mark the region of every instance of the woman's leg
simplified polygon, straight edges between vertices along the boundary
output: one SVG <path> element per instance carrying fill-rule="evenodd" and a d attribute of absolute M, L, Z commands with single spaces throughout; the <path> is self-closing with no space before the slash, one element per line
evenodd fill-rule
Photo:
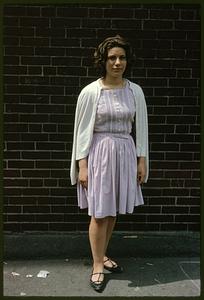
<path fill-rule="evenodd" d="M 106 255 L 106 253 L 110 239 L 111 239 L 112 233 L 115 226 L 116 221 L 116 217 L 110 217 L 112 216 L 108 217 L 108 223 L 107 227 L 106 240 L 105 250 L 104 252 Z"/>
<path fill-rule="evenodd" d="M 90 243 L 93 259 L 93 273 L 103 272 L 104 268 L 104 264 L 103 264 L 105 253 L 104 251 L 106 247 L 107 241 L 107 228 L 109 223 L 107 217 L 105 218 L 99 219 L 92 217 L 91 218 L 91 219 L 89 227 L 89 237 Z M 97 274 L 92 276 L 92 281 L 97 281 L 99 277 Z M 99 281 L 103 280 L 103 277 L 101 276 Z"/>
<path fill-rule="evenodd" d="M 115 226 L 116 221 L 116 217 L 110 217 L 112 216 L 108 217 L 108 224 L 107 226 L 106 241 L 104 255 L 104 261 L 107 260 L 108 256 L 107 258 L 106 253 L 110 239 L 112 235 L 113 230 Z M 112 267 L 112 265 L 110 261 L 107 261 L 106 264 L 106 266 Z"/>

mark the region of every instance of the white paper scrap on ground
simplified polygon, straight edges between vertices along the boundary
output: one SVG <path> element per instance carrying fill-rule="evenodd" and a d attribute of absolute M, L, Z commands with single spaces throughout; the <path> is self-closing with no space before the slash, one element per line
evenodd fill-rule
<path fill-rule="evenodd" d="M 146 263 L 146 265 L 153 266 L 155 264 L 150 263 Z"/>
<path fill-rule="evenodd" d="M 45 270 L 41 270 L 37 275 L 37 277 L 46 278 L 49 274 L 49 272 Z"/>
<path fill-rule="evenodd" d="M 26 296 L 26 293 L 22 292 L 21 291 L 20 296 Z"/>
<path fill-rule="evenodd" d="M 27 274 L 26 277 L 29 278 L 33 277 L 33 275 L 31 274 Z"/>
<path fill-rule="evenodd" d="M 20 274 L 16 272 L 12 272 L 10 273 L 14 276 L 20 276 Z"/>

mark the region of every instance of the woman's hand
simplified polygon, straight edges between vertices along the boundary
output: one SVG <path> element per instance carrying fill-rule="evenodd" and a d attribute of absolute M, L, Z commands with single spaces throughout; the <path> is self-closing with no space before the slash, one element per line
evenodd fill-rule
<path fill-rule="evenodd" d="M 137 172 L 137 178 L 138 182 L 140 185 L 144 183 L 146 175 L 146 162 L 145 157 L 138 157 Z"/>
<path fill-rule="evenodd" d="M 79 171 L 78 180 L 83 187 L 87 189 L 88 187 L 88 172 L 87 159 L 85 158 L 86 159 L 81 159 L 79 162 Z"/>

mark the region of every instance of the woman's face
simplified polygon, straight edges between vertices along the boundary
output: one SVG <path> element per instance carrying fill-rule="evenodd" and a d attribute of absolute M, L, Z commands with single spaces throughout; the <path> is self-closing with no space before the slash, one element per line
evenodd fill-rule
<path fill-rule="evenodd" d="M 106 77 L 117 78 L 122 78 L 122 77 L 127 65 L 126 53 L 124 49 L 119 47 L 115 47 L 108 50 L 106 65 Z"/>

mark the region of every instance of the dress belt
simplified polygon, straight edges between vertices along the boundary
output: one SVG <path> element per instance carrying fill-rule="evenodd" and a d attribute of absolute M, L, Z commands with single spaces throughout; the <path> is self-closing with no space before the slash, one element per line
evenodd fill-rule
<path fill-rule="evenodd" d="M 110 136 L 108 137 L 120 138 L 124 139 L 128 139 L 132 136 L 128 133 L 119 133 L 103 132 L 94 132 L 94 135 L 99 136 L 106 137 Z"/>

